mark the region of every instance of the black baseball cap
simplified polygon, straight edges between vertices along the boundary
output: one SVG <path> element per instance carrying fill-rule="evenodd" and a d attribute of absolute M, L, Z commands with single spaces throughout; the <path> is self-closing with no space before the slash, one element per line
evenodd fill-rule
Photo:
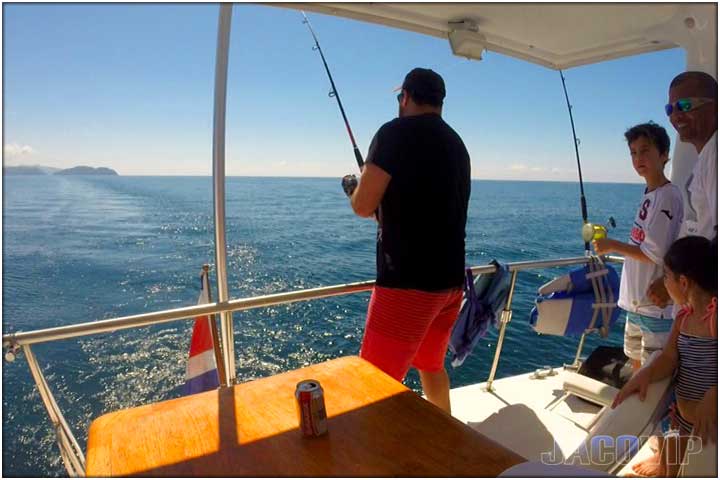
<path fill-rule="evenodd" d="M 444 81 L 440 75 L 431 69 L 419 68 L 413 68 L 406 76 L 402 85 L 402 89 L 408 92 L 415 102 L 422 104 L 427 104 L 435 106 L 442 106 L 446 93 Z"/>

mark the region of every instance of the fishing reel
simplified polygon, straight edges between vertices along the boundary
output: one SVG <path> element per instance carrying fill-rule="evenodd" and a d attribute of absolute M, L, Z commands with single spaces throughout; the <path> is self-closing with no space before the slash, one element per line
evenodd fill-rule
<path fill-rule="evenodd" d="M 609 229 L 616 227 L 615 219 L 611 216 L 608 221 L 605 225 L 591 223 L 589 222 L 584 224 L 581 231 L 582 238 L 584 242 L 589 243 L 596 240 L 607 238 L 607 233 Z"/>

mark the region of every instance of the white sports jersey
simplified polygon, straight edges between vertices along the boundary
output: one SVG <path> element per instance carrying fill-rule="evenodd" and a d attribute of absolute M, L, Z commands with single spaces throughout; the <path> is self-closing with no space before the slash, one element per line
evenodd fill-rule
<path fill-rule="evenodd" d="M 679 235 L 683 218 L 683 199 L 678 187 L 669 183 L 650 192 L 646 192 L 643 196 L 631 231 L 629 243 L 638 247 L 653 263 L 642 262 L 626 256 L 622 273 L 618 305 L 628 311 L 651 317 L 672 319 L 672 306 L 662 309 L 653 305 L 646 295 L 647 290 L 652 281 L 663 275 L 663 258 L 670 245 Z"/>
<path fill-rule="evenodd" d="M 717 235 L 717 141 L 717 131 L 703 148 L 699 155 L 698 160 L 685 186 L 689 203 L 685 211 L 683 228 L 681 236 L 697 235 L 712 239 Z"/>

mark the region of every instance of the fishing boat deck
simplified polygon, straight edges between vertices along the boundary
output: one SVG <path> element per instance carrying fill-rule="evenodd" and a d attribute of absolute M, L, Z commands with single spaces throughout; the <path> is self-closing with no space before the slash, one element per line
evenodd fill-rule
<path fill-rule="evenodd" d="M 562 385 L 574 373 L 561 368 L 554 368 L 555 374 L 536 378 L 529 374 L 525 374 L 494 380 L 492 393 L 487 391 L 486 382 L 453 389 L 451 393 L 451 404 L 453 416 L 482 434 L 494 439 L 509 449 L 532 461 L 542 461 L 545 453 L 561 454 L 565 458 L 574 452 L 580 445 L 603 407 L 572 395 L 566 397 Z"/>

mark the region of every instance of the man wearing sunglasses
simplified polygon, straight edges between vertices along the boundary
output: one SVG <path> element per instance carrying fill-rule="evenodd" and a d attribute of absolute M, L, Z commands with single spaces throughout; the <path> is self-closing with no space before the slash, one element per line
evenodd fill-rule
<path fill-rule="evenodd" d="M 692 143 L 698 153 L 698 160 L 688 180 L 684 186 L 685 192 L 684 220 L 679 237 L 691 235 L 701 235 L 711 240 L 717 237 L 717 104 L 717 81 L 708 73 L 691 71 L 678 74 L 671 83 L 669 90 L 669 102 L 665 107 L 665 111 L 682 142 Z M 648 296 L 657 306 L 662 307 L 669 303 L 669 298 L 661 277 L 649 287 Z"/>
<path fill-rule="evenodd" d="M 465 260 L 465 231 L 470 188 L 470 158 L 461 138 L 441 117 L 443 102 L 446 93 L 443 78 L 431 69 L 415 68 L 406 75 L 399 96 L 399 116 L 381 127 L 373 138 L 361 178 L 356 188 L 349 175 L 342 181 L 356 215 L 377 218 L 377 281 L 370 300 L 360 356 L 401 382 L 411 366 L 418 370 L 424 392 L 428 400 L 450 413 L 449 380 L 444 365 L 450 335 L 461 305 Z"/>
<path fill-rule="evenodd" d="M 682 142 L 691 143 L 698 153 L 698 159 L 689 178 L 684 186 L 684 218 L 679 237 L 694 235 L 703 236 L 714 241 L 717 249 L 717 81 L 710 75 L 704 72 L 691 71 L 678 74 L 669 85 L 669 102 L 665 107 L 665 111 Z M 649 299 L 658 307 L 663 308 L 671 302 L 661 276 L 650 285 L 647 294 Z M 717 389 L 714 393 L 706 394 L 696 408 L 696 416 L 701 410 L 710 417 L 714 416 L 715 430 L 717 426 Z M 660 454 L 656 452 L 654 456 L 635 466 L 635 471 L 645 476 L 657 476 L 660 472 Z"/>

